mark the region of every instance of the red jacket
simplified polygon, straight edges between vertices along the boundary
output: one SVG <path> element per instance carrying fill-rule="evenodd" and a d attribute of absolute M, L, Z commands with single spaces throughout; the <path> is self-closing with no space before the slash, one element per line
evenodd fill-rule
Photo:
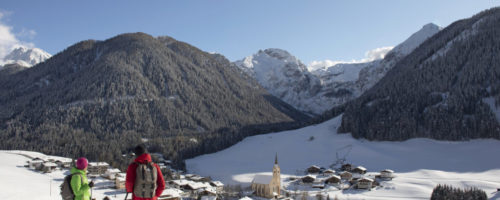
<path fill-rule="evenodd" d="M 154 164 L 157 170 L 157 188 L 155 193 L 157 197 L 151 198 L 143 198 L 137 197 L 133 194 L 134 186 L 136 175 L 136 169 L 138 165 L 135 162 L 141 163 L 145 163 L 152 162 L 151 156 L 149 154 L 145 153 L 136 158 L 134 163 L 130 164 L 127 170 L 126 177 L 126 190 L 128 193 L 132 193 L 132 199 L 135 200 L 156 200 L 158 196 L 160 196 L 165 188 L 165 182 L 161 171 L 158 165 Z"/>

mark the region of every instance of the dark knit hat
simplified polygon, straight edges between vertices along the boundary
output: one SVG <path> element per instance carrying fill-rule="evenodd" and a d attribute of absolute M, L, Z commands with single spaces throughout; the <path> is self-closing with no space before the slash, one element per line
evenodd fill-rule
<path fill-rule="evenodd" d="M 138 156 L 142 155 L 142 154 L 146 153 L 146 150 L 147 152 L 145 145 L 143 144 L 139 144 L 141 145 L 137 145 L 134 150 L 135 155 Z"/>

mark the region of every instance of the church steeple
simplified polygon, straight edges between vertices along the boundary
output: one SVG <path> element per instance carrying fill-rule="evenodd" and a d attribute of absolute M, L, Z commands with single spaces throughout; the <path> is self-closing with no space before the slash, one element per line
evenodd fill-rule
<path fill-rule="evenodd" d="M 275 161 L 275 165 L 279 164 L 278 163 L 278 159 L 277 154 L 276 152 Z"/>

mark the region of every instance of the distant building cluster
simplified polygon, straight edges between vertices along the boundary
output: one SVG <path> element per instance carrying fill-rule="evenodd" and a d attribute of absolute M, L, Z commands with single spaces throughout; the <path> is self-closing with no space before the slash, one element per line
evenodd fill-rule
<path fill-rule="evenodd" d="M 224 191 L 224 184 L 219 181 L 214 181 L 209 177 L 204 177 L 194 174 L 184 174 L 184 172 L 170 168 L 172 161 L 164 159 L 163 155 L 158 153 L 152 153 L 152 155 L 156 161 L 162 172 L 170 174 L 171 180 L 166 180 L 166 186 L 167 186 L 158 200 L 200 199 L 209 200 L 221 199 L 222 194 Z M 87 169 L 88 177 L 101 178 L 102 182 L 107 182 L 110 184 L 103 184 L 107 187 L 111 187 L 118 190 L 125 190 L 126 173 L 121 172 L 119 169 L 113 168 L 106 162 L 89 162 Z M 36 157 L 28 161 L 26 167 L 30 169 L 46 173 L 50 173 L 56 170 L 69 170 L 74 164 L 73 159 L 67 158 L 55 158 L 47 156 L 46 158 Z M 132 155 L 123 155 L 126 156 L 134 156 Z"/>
<path fill-rule="evenodd" d="M 306 175 L 297 177 L 290 177 L 289 179 L 295 184 L 307 186 L 314 188 L 324 189 L 328 186 L 334 186 L 340 189 L 370 189 L 379 185 L 379 181 L 391 180 L 394 176 L 394 171 L 389 169 L 383 170 L 378 174 L 370 173 L 370 175 L 367 175 L 367 169 L 362 166 L 357 166 L 355 167 L 351 164 L 343 164 L 340 168 L 336 170 L 332 169 L 328 169 L 314 165 L 311 166 L 305 170 Z"/>

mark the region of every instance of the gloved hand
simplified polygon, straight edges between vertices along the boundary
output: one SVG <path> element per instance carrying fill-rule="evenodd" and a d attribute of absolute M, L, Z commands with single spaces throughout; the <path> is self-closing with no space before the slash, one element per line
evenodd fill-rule
<path fill-rule="evenodd" d="M 90 186 L 88 187 L 92 187 L 90 188 L 94 187 L 94 182 L 92 181 L 88 184 Z"/>

